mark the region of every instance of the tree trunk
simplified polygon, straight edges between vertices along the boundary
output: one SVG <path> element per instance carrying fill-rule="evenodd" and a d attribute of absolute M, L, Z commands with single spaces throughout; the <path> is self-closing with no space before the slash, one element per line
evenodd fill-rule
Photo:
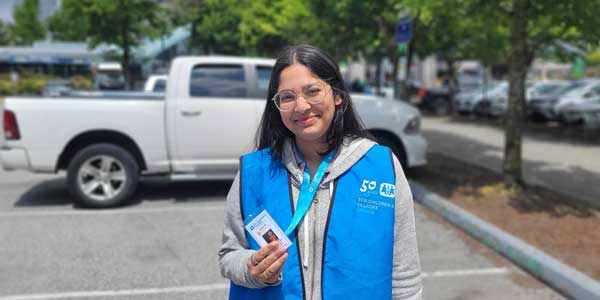
<path fill-rule="evenodd" d="M 122 69 L 123 68 L 126 85 L 126 90 L 130 90 L 132 85 L 130 81 L 131 81 L 131 79 L 129 67 L 130 53 L 129 45 L 126 41 L 123 46 Z"/>
<path fill-rule="evenodd" d="M 509 96 L 508 107 L 505 119 L 505 143 L 503 168 L 504 174 L 504 182 L 507 187 L 523 186 L 522 165 L 522 129 L 524 117 L 525 89 L 525 82 L 529 59 L 532 55 L 528 47 L 528 28 L 527 30 L 528 16 L 529 0 L 513 0 L 512 3 L 513 12 L 512 16 L 511 39 L 511 47 L 509 61 Z"/>

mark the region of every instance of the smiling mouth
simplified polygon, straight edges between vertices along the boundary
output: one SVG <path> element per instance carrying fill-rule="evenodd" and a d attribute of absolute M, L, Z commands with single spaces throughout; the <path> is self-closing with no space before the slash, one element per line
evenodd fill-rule
<path fill-rule="evenodd" d="M 309 123 L 317 117 L 316 115 L 312 115 L 312 116 L 303 117 L 296 120 L 294 121 L 297 123 L 302 124 L 300 125 L 304 125 L 308 123 Z"/>

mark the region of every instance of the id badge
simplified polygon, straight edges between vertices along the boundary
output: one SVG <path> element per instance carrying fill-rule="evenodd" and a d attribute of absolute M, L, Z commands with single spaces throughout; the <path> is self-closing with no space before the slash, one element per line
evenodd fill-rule
<path fill-rule="evenodd" d="M 284 232 L 271 217 L 266 210 L 262 210 L 259 214 L 250 221 L 245 227 L 246 229 L 254 239 L 258 243 L 261 248 L 274 241 L 279 241 L 279 248 L 283 248 L 286 249 L 292 244 L 289 238 L 285 234 Z"/>

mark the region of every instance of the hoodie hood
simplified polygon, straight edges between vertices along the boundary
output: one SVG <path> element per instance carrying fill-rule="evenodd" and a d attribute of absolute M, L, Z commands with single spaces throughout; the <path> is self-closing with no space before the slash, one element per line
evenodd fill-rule
<path fill-rule="evenodd" d="M 345 138 L 333 161 L 332 162 L 325 177 L 321 183 L 321 186 L 325 186 L 340 176 L 348 170 L 358 161 L 376 144 L 374 141 L 364 138 L 357 138 L 353 139 L 349 138 Z M 292 139 L 288 139 L 284 146 L 284 152 L 283 163 L 290 174 L 292 174 L 292 184 L 298 187 L 301 185 L 304 172 L 298 165 L 294 155 L 295 147 Z"/>

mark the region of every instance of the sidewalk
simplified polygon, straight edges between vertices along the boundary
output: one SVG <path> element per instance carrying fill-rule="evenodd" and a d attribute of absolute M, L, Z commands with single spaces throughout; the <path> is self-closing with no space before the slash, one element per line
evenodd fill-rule
<path fill-rule="evenodd" d="M 572 299 L 580 299 L 585 300 L 600 299 L 600 285 L 597 281 L 554 258 L 514 236 L 485 221 L 453 204 L 448 200 L 432 192 L 417 182 L 410 182 L 411 188 L 415 201 L 421 204 L 445 219 L 504 256 L 508 258 L 523 269 Z"/>
<path fill-rule="evenodd" d="M 523 139 L 523 173 L 527 183 L 542 185 L 553 190 L 600 206 L 600 162 L 599 156 L 600 146 L 556 141 L 536 136 L 525 135 Z M 466 122 L 456 122 L 449 118 L 430 117 L 424 116 L 422 122 L 422 130 L 429 143 L 429 151 L 481 166 L 498 172 L 502 171 L 504 140 L 504 132 L 499 128 Z"/>

